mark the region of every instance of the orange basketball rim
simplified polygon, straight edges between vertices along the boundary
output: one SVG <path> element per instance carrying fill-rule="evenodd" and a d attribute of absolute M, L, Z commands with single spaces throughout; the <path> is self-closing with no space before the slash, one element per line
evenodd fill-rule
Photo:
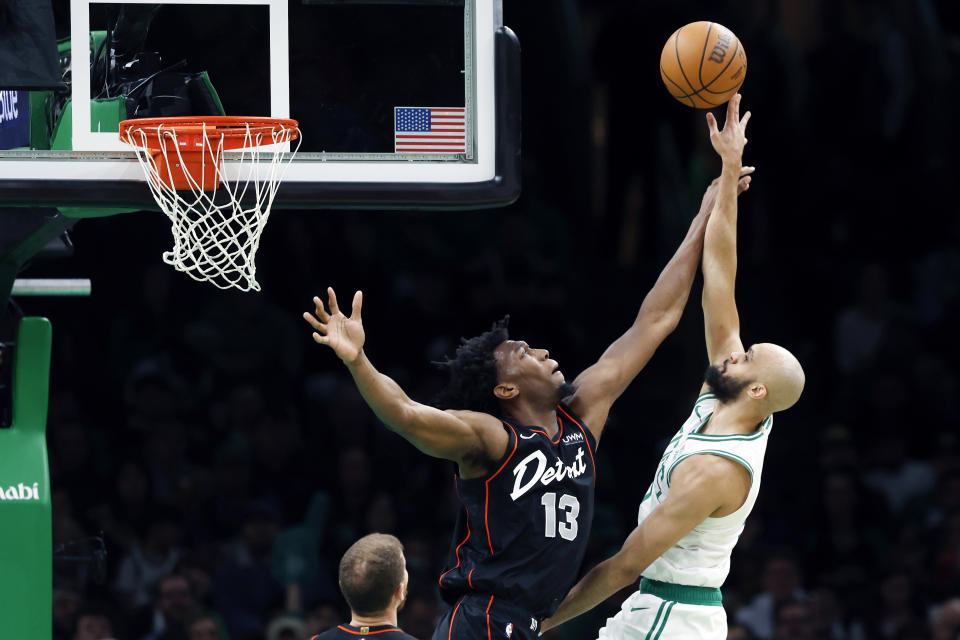
<path fill-rule="evenodd" d="M 244 149 L 296 140 L 299 134 L 298 123 L 294 119 L 244 116 L 187 116 L 128 119 L 119 123 L 120 138 L 131 144 L 149 150 L 156 164 L 159 179 L 167 186 L 176 190 L 200 189 L 204 191 L 215 191 L 219 185 L 222 151 Z"/>

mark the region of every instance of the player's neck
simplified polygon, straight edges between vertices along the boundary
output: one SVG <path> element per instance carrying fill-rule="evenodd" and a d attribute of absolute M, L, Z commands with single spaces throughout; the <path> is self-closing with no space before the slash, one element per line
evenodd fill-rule
<path fill-rule="evenodd" d="M 397 609 L 393 609 L 369 616 L 362 616 L 354 612 L 351 618 L 350 625 L 356 627 L 368 626 L 369 627 L 387 625 L 397 626 Z"/>
<path fill-rule="evenodd" d="M 762 421 L 765 416 L 759 416 L 754 408 L 743 402 L 734 402 L 727 404 L 722 403 L 717 405 L 702 432 L 707 434 L 718 435 L 746 434 L 754 432 Z"/>
<path fill-rule="evenodd" d="M 510 408 L 509 414 L 512 419 L 522 426 L 535 426 L 544 429 L 545 433 L 552 438 L 557 434 L 558 429 L 556 411 L 554 407 L 544 408 L 535 408 L 528 405 L 516 405 Z"/>

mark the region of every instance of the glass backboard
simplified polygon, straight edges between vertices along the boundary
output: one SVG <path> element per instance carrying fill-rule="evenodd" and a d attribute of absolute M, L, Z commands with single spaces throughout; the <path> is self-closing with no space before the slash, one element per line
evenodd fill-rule
<path fill-rule="evenodd" d="M 359 206 L 457 208 L 495 206 L 512 202 L 519 194 L 519 44 L 503 23 L 500 0 L 222 0 L 216 1 L 64 0 L 55 4 L 63 85 L 50 91 L 19 92 L 21 109 L 29 103 L 30 142 L 0 150 L 0 204 L 27 206 L 154 206 L 135 155 L 119 138 L 116 124 L 122 119 L 147 116 L 212 115 L 291 117 L 300 123 L 302 144 L 286 172 L 274 206 L 308 208 Z"/>

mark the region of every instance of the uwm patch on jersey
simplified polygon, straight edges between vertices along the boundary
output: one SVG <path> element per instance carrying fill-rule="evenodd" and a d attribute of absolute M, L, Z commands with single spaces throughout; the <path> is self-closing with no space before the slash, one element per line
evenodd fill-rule
<path fill-rule="evenodd" d="M 593 517 L 595 470 L 594 456 L 595 440 L 581 420 L 564 405 L 558 405 L 556 411 L 558 430 L 551 438 L 541 426 L 520 426 L 507 419 L 503 424 L 509 435 L 507 453 L 489 476 L 465 480 L 457 477 L 457 489 L 463 508 L 459 515 L 444 573 L 439 578 L 442 596 L 451 605 L 467 593 L 491 594 L 523 608 L 539 620 L 552 614 L 575 580 L 584 555 Z"/>

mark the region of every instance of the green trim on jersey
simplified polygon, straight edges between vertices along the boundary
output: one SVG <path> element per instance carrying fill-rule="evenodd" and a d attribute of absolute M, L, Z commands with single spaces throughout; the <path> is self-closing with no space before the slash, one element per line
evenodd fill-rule
<path fill-rule="evenodd" d="M 751 477 L 751 487 L 753 482 L 754 472 L 749 462 L 737 455 L 729 452 L 716 450 L 703 450 L 689 453 L 677 459 L 670 468 L 666 475 L 666 481 L 668 488 L 670 485 L 670 481 L 673 472 L 677 465 L 684 460 L 695 455 L 700 455 L 704 454 L 722 457 L 738 462 L 747 468 Z"/>
<path fill-rule="evenodd" d="M 693 408 L 693 413 L 697 414 L 697 418 L 700 422 L 700 426 L 693 430 L 695 432 L 702 428 L 703 426 L 710 418 L 713 414 L 713 411 L 709 412 L 706 417 L 700 415 L 700 405 L 698 402 Z"/>
<path fill-rule="evenodd" d="M 641 504 L 649 498 L 653 493 L 653 484 L 651 484 L 651 485 L 641 501 Z"/>
<path fill-rule="evenodd" d="M 764 434 L 764 430 L 758 430 L 753 433 L 748 435 L 744 434 L 715 435 L 711 434 L 703 434 L 695 432 L 688 436 L 689 439 L 705 441 L 734 441 L 738 440 L 743 441 L 750 441 L 758 439 Z"/>
<path fill-rule="evenodd" d="M 764 435 L 769 427 L 772 423 L 772 416 L 769 416 L 763 420 L 755 431 L 749 434 L 710 434 L 700 433 L 700 431 L 706 424 L 712 416 L 712 412 L 704 418 L 701 418 L 701 424 L 689 434 L 688 438 L 706 441 L 755 440 Z M 698 412 L 698 419 L 700 417 Z"/>
<path fill-rule="evenodd" d="M 640 585 L 640 592 L 653 595 L 664 600 L 682 604 L 704 606 L 722 606 L 722 595 L 719 588 L 683 585 L 642 578 Z"/>
<path fill-rule="evenodd" d="M 700 413 L 700 406 L 702 402 L 709 400 L 715 400 L 716 398 L 715 394 L 709 392 L 705 392 L 699 396 L 695 402 L 693 410 L 696 415 L 698 419 L 703 419 Z"/>

